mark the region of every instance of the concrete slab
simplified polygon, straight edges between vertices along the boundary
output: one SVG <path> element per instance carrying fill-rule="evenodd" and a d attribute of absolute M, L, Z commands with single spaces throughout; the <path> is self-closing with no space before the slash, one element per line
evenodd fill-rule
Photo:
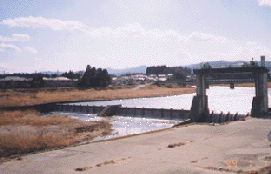
<path fill-rule="evenodd" d="M 111 141 L 96 142 L 80 146 L 36 154 L 31 154 L 24 157 L 21 161 L 14 160 L 0 164 L 0 173 L 98 173 L 194 173 L 220 173 L 228 169 L 230 174 L 240 170 L 246 171 L 261 168 L 271 164 L 271 143 L 267 139 L 267 135 L 271 128 L 271 120 L 263 119 L 250 118 L 246 121 L 238 121 L 225 125 L 218 126 L 198 125 L 183 126 L 178 128 L 173 128 L 163 131 L 146 134 L 137 135 Z M 172 148 L 168 148 L 168 144 L 183 142 L 187 144 Z"/>

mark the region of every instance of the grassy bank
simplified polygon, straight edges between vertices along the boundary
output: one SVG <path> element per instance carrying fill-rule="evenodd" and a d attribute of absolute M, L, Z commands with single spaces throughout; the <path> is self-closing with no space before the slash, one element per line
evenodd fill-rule
<path fill-rule="evenodd" d="M 17 157 L 23 154 L 57 148 L 67 147 L 83 141 L 90 140 L 97 136 L 109 134 L 112 132 L 111 125 L 108 121 L 86 122 L 70 118 L 66 116 L 54 115 L 43 117 L 39 117 L 40 113 L 33 110 L 29 110 L 25 111 L 0 111 L 0 158 L 2 161 L 13 157 Z M 162 87 L 150 86 L 140 88 L 138 87 L 124 87 L 101 89 L 85 89 L 69 88 L 17 89 L 2 90 L 0 93 L 0 107 L 17 106 L 25 106 L 50 102 L 63 101 L 101 100 L 108 100 L 132 98 L 145 97 L 164 96 L 182 94 L 191 93 L 195 92 L 195 88 L 180 88 L 175 85 Z"/>
<path fill-rule="evenodd" d="M 78 142 L 90 140 L 97 136 L 110 134 L 112 131 L 112 125 L 107 121 L 88 122 L 82 121 L 65 116 L 55 115 L 40 117 L 38 112 L 31 110 L 25 111 L 0 112 L 0 162 L 4 160 L 13 156 L 17 157 L 22 154 L 57 148 L 61 148 L 76 144 Z"/>
<path fill-rule="evenodd" d="M 96 100 L 105 100 L 126 99 L 133 98 L 152 97 L 167 96 L 184 94 L 195 93 L 197 89 L 191 87 L 181 88 L 175 85 L 166 86 L 160 87 L 154 85 L 139 88 L 129 87 L 114 87 L 103 89 L 87 89 L 67 88 L 63 88 L 59 89 L 55 88 L 29 89 L 5 90 L 0 91 L 0 107 L 25 106 L 29 105 L 40 104 L 49 102 L 66 101 L 73 101 Z M 256 85 L 253 83 L 246 83 L 242 84 L 234 84 L 235 87 L 253 87 Z M 210 86 L 230 86 L 230 84 L 216 84 Z M 271 82 L 268 82 L 268 88 L 271 88 Z"/>
<path fill-rule="evenodd" d="M 38 104 L 49 102 L 62 101 L 71 101 L 94 100 L 106 100 L 125 99 L 130 98 L 151 97 L 164 96 L 184 94 L 195 93 L 196 89 L 190 87 L 186 88 L 172 87 L 168 87 L 146 86 L 148 87 L 136 88 L 129 87 L 119 88 L 115 88 L 99 89 L 101 90 L 95 89 L 87 89 L 81 90 L 76 88 L 60 89 L 51 90 L 53 89 L 28 90 L 8 90 L 0 92 L 0 107 L 18 106 L 22 106 Z"/>

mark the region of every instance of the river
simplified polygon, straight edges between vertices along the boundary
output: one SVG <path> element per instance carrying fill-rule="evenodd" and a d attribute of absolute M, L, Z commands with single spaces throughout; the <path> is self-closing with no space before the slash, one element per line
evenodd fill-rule
<path fill-rule="evenodd" d="M 234 113 L 238 112 L 240 114 L 246 114 L 251 111 L 252 104 L 252 100 L 255 95 L 255 87 L 235 87 L 234 89 L 230 89 L 230 87 L 210 87 L 206 92 L 208 96 L 208 104 L 210 111 L 215 111 L 213 112 L 219 113 L 222 111 L 225 113 L 229 112 Z M 169 108 L 177 109 L 181 109 L 190 110 L 193 97 L 197 94 L 186 94 L 164 97 L 145 98 L 133 99 L 122 100 L 106 101 L 84 102 L 74 103 L 70 103 L 77 105 L 89 105 L 104 106 L 111 105 L 120 104 L 124 107 L 151 108 L 164 108 L 171 109 Z M 271 89 L 268 89 L 269 97 L 270 99 L 270 96 Z"/>
<path fill-rule="evenodd" d="M 94 141 L 111 138 L 132 134 L 136 134 L 170 127 L 183 121 L 159 119 L 155 119 L 139 117 L 132 117 L 114 116 L 106 118 L 100 117 L 95 114 L 86 114 L 67 112 L 54 112 L 54 113 L 71 116 L 72 118 L 76 118 L 85 121 L 97 121 L 102 119 L 106 119 L 112 123 L 114 128 L 113 134 L 103 137 L 98 137 L 94 139 Z M 220 113 L 221 111 L 225 113 L 229 112 L 232 113 L 246 114 L 251 112 L 252 100 L 255 95 L 255 87 L 235 87 L 234 89 L 230 89 L 230 87 L 210 87 L 206 92 L 208 96 L 208 102 L 210 111 L 214 111 L 216 113 Z M 144 98 L 123 100 L 107 101 L 83 102 L 73 103 L 71 104 L 80 105 L 89 105 L 104 106 L 111 105 L 120 104 L 124 107 L 153 108 L 166 108 L 181 109 L 190 110 L 193 97 L 197 94 L 182 94 L 184 95 L 179 95 L 164 97 Z M 268 89 L 268 97 L 270 98 L 271 89 Z"/>

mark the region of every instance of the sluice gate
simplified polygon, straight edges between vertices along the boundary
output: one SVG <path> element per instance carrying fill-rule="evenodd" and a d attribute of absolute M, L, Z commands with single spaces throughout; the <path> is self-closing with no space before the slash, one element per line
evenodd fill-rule
<path fill-rule="evenodd" d="M 182 120 L 184 121 L 190 119 L 189 115 L 190 111 L 190 110 L 179 109 L 175 109 L 153 108 L 133 108 L 123 107 L 119 106 L 115 113 L 110 115 L 126 116 L 131 117 L 143 117 L 148 118 L 163 119 L 167 119 Z M 104 113 L 104 110 L 109 107 L 107 106 L 87 106 L 89 105 L 83 106 L 81 105 L 57 104 L 54 109 L 55 111 L 68 112 L 82 113 L 87 114 L 96 114 L 101 115 L 99 114 Z M 229 114 L 231 113 L 223 114 L 224 113 L 217 114 L 212 112 L 212 113 L 207 116 L 205 122 L 212 123 L 223 123 L 229 121 L 237 121 L 241 119 L 245 119 L 245 117 L 249 115 L 240 114 L 236 113 L 237 114 Z M 111 106 L 115 106 L 117 105 L 113 105 Z"/>
<path fill-rule="evenodd" d="M 204 122 L 209 115 L 208 101 L 208 97 L 206 94 L 206 89 L 208 86 L 206 78 L 210 74 L 230 74 L 243 73 L 250 74 L 253 78 L 255 85 L 255 97 L 253 97 L 252 104 L 251 115 L 254 117 L 261 117 L 267 114 L 269 110 L 268 105 L 268 101 L 267 78 L 269 70 L 263 66 L 264 67 L 251 66 L 253 67 L 240 67 L 218 68 L 214 68 L 208 67 L 200 69 L 194 69 L 193 72 L 196 76 L 196 81 L 197 89 L 196 96 L 193 97 L 191 110 L 190 117 L 193 122 Z M 265 59 L 265 57 L 261 55 L 261 59 Z M 232 83 L 232 89 L 234 86 Z"/>

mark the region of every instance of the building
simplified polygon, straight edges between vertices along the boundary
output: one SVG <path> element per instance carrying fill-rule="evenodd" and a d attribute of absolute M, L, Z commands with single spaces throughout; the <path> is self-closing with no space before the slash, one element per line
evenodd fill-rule
<path fill-rule="evenodd" d="M 0 80 L 0 88 L 27 88 L 31 86 L 31 81 L 34 79 L 30 78 L 26 78 L 17 76 L 9 76 L 5 77 L 1 79 Z"/>
<path fill-rule="evenodd" d="M 174 80 L 182 81 L 186 81 L 186 74 L 187 76 L 185 69 L 181 67 L 170 67 L 162 66 L 159 66 L 155 67 L 147 67 L 146 71 L 146 75 L 154 77 L 152 76 L 156 75 L 157 76 L 159 81 Z"/>
<path fill-rule="evenodd" d="M 76 84 L 78 81 L 78 79 L 76 79 L 72 80 L 65 77 L 48 78 L 46 77 L 40 78 L 40 79 L 35 77 L 33 78 L 28 78 L 16 76 L 8 76 L 0 79 L 0 88 L 21 88 L 40 87 L 71 87 L 76 86 Z"/>
<path fill-rule="evenodd" d="M 43 77 L 44 85 L 44 87 L 70 87 L 75 86 L 75 85 L 78 81 L 78 79 L 76 79 L 72 80 L 65 77 L 60 76 L 60 77 L 53 78 L 49 78 Z"/>

